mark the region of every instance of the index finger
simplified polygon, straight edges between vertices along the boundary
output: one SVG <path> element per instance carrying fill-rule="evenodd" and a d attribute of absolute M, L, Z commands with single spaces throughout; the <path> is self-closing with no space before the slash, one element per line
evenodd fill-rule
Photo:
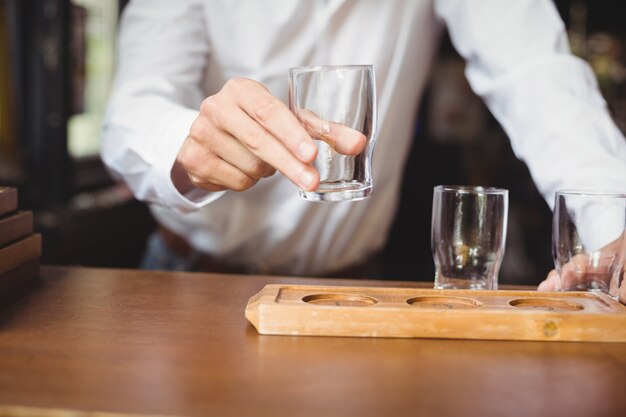
<path fill-rule="evenodd" d="M 241 109 L 260 124 L 282 143 L 288 150 L 302 162 L 309 163 L 314 159 L 317 153 L 317 148 L 313 140 L 284 103 L 272 95 L 263 85 L 252 80 L 245 79 L 237 81 L 243 86 L 238 86 L 239 90 L 236 96 L 237 103 Z"/>
<path fill-rule="evenodd" d="M 304 127 L 311 136 L 327 143 L 338 152 L 345 155 L 356 155 L 362 152 L 365 148 L 367 140 L 366 136 L 361 132 L 357 130 L 341 124 L 329 121 L 320 117 L 312 111 L 305 109 L 301 109 L 296 112 L 297 117 L 302 123 Z"/>

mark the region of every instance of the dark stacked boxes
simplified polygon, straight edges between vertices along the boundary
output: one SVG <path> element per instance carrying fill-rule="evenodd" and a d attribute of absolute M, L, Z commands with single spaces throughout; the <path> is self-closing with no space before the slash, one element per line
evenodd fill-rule
<path fill-rule="evenodd" d="M 0 296 L 4 296 L 21 285 L 37 277 L 39 266 L 39 259 L 41 255 L 41 235 L 33 232 L 33 215 L 31 211 L 18 211 L 18 195 L 16 188 L 0 186 Z"/>

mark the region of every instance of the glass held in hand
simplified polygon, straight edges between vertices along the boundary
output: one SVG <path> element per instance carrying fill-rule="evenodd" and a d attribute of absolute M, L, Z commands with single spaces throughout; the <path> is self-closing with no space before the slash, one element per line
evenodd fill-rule
<path fill-rule="evenodd" d="M 320 186 L 312 192 L 299 191 L 303 199 L 314 201 L 355 201 L 369 196 L 373 190 L 371 161 L 376 139 L 377 118 L 375 77 L 373 67 L 369 65 L 352 65 L 348 66 L 323 66 L 290 68 L 289 73 L 289 108 L 308 132 L 316 141 L 318 152 L 313 165 L 320 175 Z M 351 145 L 363 147 L 362 141 L 366 141 L 363 150 L 356 155 L 351 152 Z"/>
<path fill-rule="evenodd" d="M 435 289 L 497 289 L 499 269 L 504 255 L 508 213 L 508 190 L 497 188 L 462 186 L 445 186 L 441 185 L 434 188 L 432 212 L 431 244 L 435 267 Z"/>
<path fill-rule="evenodd" d="M 556 192 L 553 216 L 552 241 L 552 254 L 558 277 L 557 289 L 565 291 L 602 291 L 616 298 L 623 279 L 624 267 L 626 260 L 626 194 L 583 190 L 562 190 Z"/>

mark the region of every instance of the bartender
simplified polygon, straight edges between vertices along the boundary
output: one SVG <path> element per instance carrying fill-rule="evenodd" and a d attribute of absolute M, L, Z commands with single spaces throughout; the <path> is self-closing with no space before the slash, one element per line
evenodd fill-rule
<path fill-rule="evenodd" d="M 590 67 L 570 52 L 564 25 L 550 0 L 479 0 L 391 0 L 284 0 L 218 2 L 207 0 L 131 0 L 122 16 L 118 49 L 119 63 L 104 127 L 102 157 L 109 169 L 127 183 L 137 198 L 148 203 L 160 227 L 150 238 L 144 264 L 150 268 L 322 276 L 357 270 L 365 276 L 378 252 L 383 248 L 398 204 L 401 179 L 413 135 L 414 118 L 442 31 L 446 26 L 456 50 L 467 60 L 466 75 L 474 92 L 481 96 L 509 137 L 516 156 L 527 164 L 535 183 L 550 206 L 556 189 L 573 188 L 626 190 L 626 140 L 611 119 Z M 378 138 L 373 162 L 374 194 L 366 200 L 350 203 L 320 204 L 301 200 L 296 189 L 314 190 L 320 177 L 310 164 L 315 155 L 314 143 L 287 108 L 286 72 L 289 67 L 320 64 L 372 64 L 376 70 L 379 117 Z M 360 152 L 362 144 L 345 140 L 340 150 L 348 154 Z"/>

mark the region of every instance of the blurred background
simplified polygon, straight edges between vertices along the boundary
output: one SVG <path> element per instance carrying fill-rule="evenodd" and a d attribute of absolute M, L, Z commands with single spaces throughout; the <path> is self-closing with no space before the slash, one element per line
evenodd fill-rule
<path fill-rule="evenodd" d="M 145 205 L 135 200 L 125 186 L 112 181 L 99 159 L 100 127 L 111 84 L 115 61 L 115 40 L 119 15 L 128 0 L 0 0 L 0 185 L 18 186 L 21 208 L 35 211 L 35 230 L 43 235 L 43 263 L 112 267 L 136 267 L 154 223 Z M 471 91 L 463 75 L 464 63 L 444 35 L 415 126 L 415 139 L 405 174 L 402 199 L 384 256 L 382 279 L 432 281 L 434 274 L 430 245 L 430 229 L 432 190 L 436 184 L 465 184 L 506 187 L 510 190 L 509 226 L 506 253 L 500 276 L 500 283 L 537 284 L 551 268 L 551 211 L 536 189 L 524 164 L 515 158 L 506 136 L 480 100 Z M 626 3 L 613 0 L 556 0 L 555 4 L 567 26 L 572 50 L 592 65 L 616 123 L 626 133 L 626 23 Z"/>

